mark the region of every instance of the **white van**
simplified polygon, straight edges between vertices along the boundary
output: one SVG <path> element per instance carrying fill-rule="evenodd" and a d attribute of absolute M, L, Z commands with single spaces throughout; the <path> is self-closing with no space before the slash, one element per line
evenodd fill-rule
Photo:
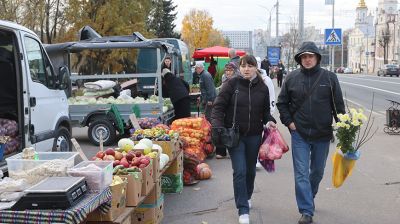
<path fill-rule="evenodd" d="M 67 98 L 64 90 L 67 88 L 69 81 L 69 74 L 67 67 L 62 67 L 55 71 L 37 35 L 32 31 L 24 27 L 11 22 L 0 20 L 0 118 L 4 127 L 0 127 L 0 137 L 6 135 L 10 123 L 14 124 L 17 128 L 13 136 L 12 140 L 18 140 L 18 147 L 13 147 L 12 151 L 6 144 L 3 158 L 0 162 L 0 168 L 5 169 L 5 162 L 4 158 L 19 152 L 23 147 L 32 146 L 38 151 L 71 151 L 72 147 L 70 140 L 71 136 L 71 128 L 69 116 Z"/>

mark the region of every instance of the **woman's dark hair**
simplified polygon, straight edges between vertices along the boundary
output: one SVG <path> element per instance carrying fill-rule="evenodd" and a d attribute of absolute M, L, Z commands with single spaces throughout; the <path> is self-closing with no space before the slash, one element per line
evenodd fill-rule
<path fill-rule="evenodd" d="M 169 59 L 172 60 L 172 57 L 170 55 L 166 55 L 164 59 L 165 61 L 165 59 Z"/>
<path fill-rule="evenodd" d="M 252 55 L 243 55 L 245 56 L 241 57 L 239 64 L 240 65 L 245 65 L 247 64 L 252 65 L 256 67 L 257 67 L 257 62 L 256 58 Z"/>

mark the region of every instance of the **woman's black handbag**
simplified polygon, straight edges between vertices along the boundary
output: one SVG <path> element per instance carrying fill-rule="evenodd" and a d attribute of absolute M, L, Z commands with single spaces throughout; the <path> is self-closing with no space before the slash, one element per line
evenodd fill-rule
<path fill-rule="evenodd" d="M 239 143 L 239 139 L 240 135 L 239 133 L 239 129 L 236 124 L 236 114 L 237 102 L 238 88 L 236 84 L 235 96 L 234 111 L 234 112 L 232 124 L 232 128 L 218 127 L 212 127 L 212 131 L 211 136 L 212 134 L 212 140 L 213 144 L 217 147 L 223 147 L 232 148 L 236 147 Z"/>

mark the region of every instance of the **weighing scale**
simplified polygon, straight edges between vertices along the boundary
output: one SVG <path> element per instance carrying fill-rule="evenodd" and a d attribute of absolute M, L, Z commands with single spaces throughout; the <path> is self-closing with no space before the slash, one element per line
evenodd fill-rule
<path fill-rule="evenodd" d="M 61 209 L 65 210 L 76 204 L 83 198 L 87 191 L 87 185 L 84 177 L 49 177 L 30 188 L 29 188 L 24 191 L 26 194 L 22 197 L 19 200 L 12 208 L 12 210 L 41 209 Z"/>

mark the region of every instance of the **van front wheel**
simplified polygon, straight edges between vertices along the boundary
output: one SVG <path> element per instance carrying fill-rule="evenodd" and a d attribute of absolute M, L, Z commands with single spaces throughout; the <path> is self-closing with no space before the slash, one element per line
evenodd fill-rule
<path fill-rule="evenodd" d="M 65 127 L 59 127 L 56 133 L 53 145 L 53 150 L 51 151 L 58 152 L 68 152 L 72 151 L 71 135 L 70 131 Z"/>

